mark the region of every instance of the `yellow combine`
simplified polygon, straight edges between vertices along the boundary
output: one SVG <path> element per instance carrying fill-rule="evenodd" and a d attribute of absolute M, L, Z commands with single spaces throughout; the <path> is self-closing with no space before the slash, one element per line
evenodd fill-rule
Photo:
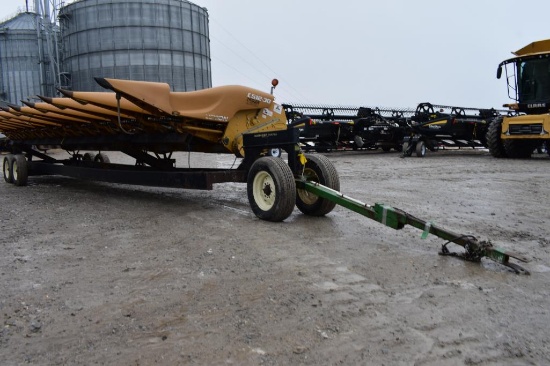
<path fill-rule="evenodd" d="M 507 81 L 509 98 L 514 99 L 515 103 L 503 104 L 511 110 L 510 116 L 495 119 L 489 127 L 487 134 L 488 147 L 492 155 L 496 157 L 523 158 L 528 158 L 537 147 L 546 144 L 547 150 L 550 151 L 550 51 L 550 39 L 534 42 L 514 52 L 515 57 L 504 61 L 498 66 L 497 78 L 501 78 L 504 66 Z"/>

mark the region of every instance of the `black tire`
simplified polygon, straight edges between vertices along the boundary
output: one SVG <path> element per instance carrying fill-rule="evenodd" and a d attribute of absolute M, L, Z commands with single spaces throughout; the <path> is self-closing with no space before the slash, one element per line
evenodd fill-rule
<path fill-rule="evenodd" d="M 506 151 L 506 155 L 510 158 L 517 159 L 525 159 L 530 158 L 535 148 L 537 143 L 530 140 L 517 140 L 512 139 L 508 140 L 503 141 L 504 150 Z"/>
<path fill-rule="evenodd" d="M 94 161 L 95 157 L 93 153 L 86 152 L 83 156 L 82 159 L 84 161 Z"/>
<path fill-rule="evenodd" d="M 382 146 L 381 148 L 383 152 L 390 152 L 391 150 L 391 146 Z"/>
<path fill-rule="evenodd" d="M 492 156 L 498 158 L 506 158 L 507 154 L 504 148 L 504 145 L 501 138 L 501 134 L 502 118 L 496 118 L 491 121 L 486 134 L 487 147 L 489 148 L 489 151 Z"/>
<path fill-rule="evenodd" d="M 12 184 L 13 182 L 13 176 L 12 165 L 14 157 L 12 154 L 9 154 L 4 157 L 3 162 L 3 174 L 5 182 Z"/>
<path fill-rule="evenodd" d="M 409 142 L 404 142 L 402 145 L 402 152 L 404 157 L 410 157 L 412 154 L 412 147 L 410 150 L 409 145 L 410 147 Z"/>
<path fill-rule="evenodd" d="M 306 155 L 307 160 L 303 174 L 308 181 L 313 181 L 338 191 L 340 190 L 340 183 L 338 174 L 333 164 L 324 155 Z M 296 205 L 301 212 L 307 215 L 314 216 L 324 216 L 334 209 L 336 203 L 320 197 L 312 193 L 302 189 L 297 189 L 296 201 Z"/>
<path fill-rule="evenodd" d="M 28 167 L 27 160 L 25 156 L 21 154 L 17 154 L 13 158 L 11 171 L 12 169 L 13 184 L 17 186 L 23 186 L 27 185 L 28 179 Z"/>
<path fill-rule="evenodd" d="M 424 141 L 418 141 L 416 144 L 416 153 L 417 157 L 424 157 L 426 154 L 426 145 Z"/>
<path fill-rule="evenodd" d="M 247 193 L 249 202 L 253 212 L 259 218 L 263 220 L 277 222 L 285 220 L 292 213 L 296 199 L 296 186 L 294 176 L 291 169 L 282 159 L 268 156 L 257 159 L 252 165 L 249 171 L 247 181 Z"/>
<path fill-rule="evenodd" d="M 110 159 L 109 158 L 106 154 L 102 153 L 98 153 L 95 157 L 93 161 L 103 163 L 109 164 L 110 163 Z"/>

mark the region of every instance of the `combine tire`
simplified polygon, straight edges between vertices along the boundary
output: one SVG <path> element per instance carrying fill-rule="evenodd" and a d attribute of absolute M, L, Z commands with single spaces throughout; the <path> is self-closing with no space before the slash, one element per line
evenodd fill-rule
<path fill-rule="evenodd" d="M 27 161 L 24 155 L 18 154 L 14 156 L 12 163 L 12 169 L 13 184 L 17 186 L 23 186 L 27 185 L 28 179 L 28 168 Z"/>
<path fill-rule="evenodd" d="M 416 153 L 417 157 L 424 157 L 426 154 L 426 145 L 424 141 L 418 141 L 416 145 Z"/>
<path fill-rule="evenodd" d="M 338 173 L 329 159 L 322 155 L 306 155 L 307 160 L 303 174 L 308 181 L 313 181 L 338 191 L 340 190 L 340 183 Z M 302 189 L 297 189 L 296 205 L 301 212 L 307 215 L 316 216 L 324 216 L 334 209 L 336 203 L 320 197 L 312 193 Z"/>
<path fill-rule="evenodd" d="M 12 184 L 13 182 L 13 176 L 12 165 L 14 157 L 12 154 L 9 154 L 4 157 L 3 162 L 3 174 L 5 182 Z"/>
<path fill-rule="evenodd" d="M 519 159 L 523 159 L 530 158 L 535 148 L 535 142 L 528 140 L 504 140 L 503 142 L 504 150 L 506 151 L 506 155 L 510 158 Z"/>
<path fill-rule="evenodd" d="M 487 146 L 492 156 L 498 158 L 503 158 L 507 157 L 507 153 L 504 147 L 502 140 L 500 136 L 501 134 L 502 118 L 495 118 L 490 124 L 487 130 L 486 136 Z"/>
<path fill-rule="evenodd" d="M 292 213 L 296 199 L 296 186 L 293 174 L 289 166 L 282 159 L 273 157 L 261 157 L 254 162 L 248 174 L 247 185 L 247 193 L 250 205 L 255 215 L 259 218 L 268 221 L 278 222 L 286 219 Z"/>

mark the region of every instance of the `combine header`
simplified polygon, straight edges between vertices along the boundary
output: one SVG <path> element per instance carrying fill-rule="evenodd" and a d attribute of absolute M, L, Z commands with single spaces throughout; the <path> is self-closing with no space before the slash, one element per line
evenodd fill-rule
<path fill-rule="evenodd" d="M 488 147 L 486 135 L 489 125 L 493 119 L 507 113 L 506 111 L 500 111 L 493 109 L 468 108 L 438 105 L 433 105 L 429 103 L 420 103 L 417 107 L 415 113 L 409 121 L 408 135 L 403 139 L 403 156 L 410 156 L 415 152 L 418 157 L 424 157 L 427 150 L 436 151 L 441 147 L 472 148 L 484 148 Z"/>
<path fill-rule="evenodd" d="M 471 236 L 456 234 L 416 218 L 400 210 L 381 204 L 370 206 L 341 194 L 339 176 L 333 164 L 324 156 L 316 154 L 305 154 L 301 147 L 299 126 L 311 124 L 310 117 L 295 118 L 288 124 L 284 107 L 275 103 L 273 95 L 257 90 L 240 86 L 227 86 L 192 92 L 171 92 L 168 84 L 100 78 L 96 82 L 113 92 L 89 92 L 61 91 L 66 98 L 41 98 L 44 102 L 28 103 L 24 106 L 11 105 L 0 112 L 0 132 L 7 136 L 1 147 L 7 153 L 3 160 L 3 174 L 5 182 L 19 186 L 26 186 L 29 176 L 42 175 L 59 175 L 107 182 L 193 189 L 212 189 L 214 183 L 242 182 L 247 184 L 247 194 L 252 211 L 260 219 L 271 221 L 284 221 L 293 211 L 295 206 L 304 214 L 315 216 L 327 215 L 338 204 L 395 229 L 410 225 L 447 240 L 442 252 L 448 255 L 447 245 L 452 242 L 465 248 L 465 252 L 459 256 L 465 259 L 478 261 L 486 257 L 511 268 L 518 273 L 529 273 L 522 268 L 508 261 L 510 257 L 526 262 L 523 257 L 494 247 Z M 236 169 L 177 168 L 171 154 L 178 151 L 232 154 L 243 159 Z M 112 164 L 104 151 L 120 151 L 135 159 L 135 165 Z M 70 159 L 58 160 L 40 149 L 41 146 L 63 149 L 70 153 Z M 273 149 L 281 149 L 288 154 L 288 161 L 269 155 Z M 381 113 L 370 110 L 363 119 Z"/>
<path fill-rule="evenodd" d="M 300 139 L 304 149 L 323 152 L 340 148 L 365 149 L 376 149 L 381 148 L 384 152 L 393 149 L 400 151 L 407 127 L 407 118 L 413 114 L 413 110 L 407 109 L 392 109 L 373 107 L 342 107 L 307 105 L 300 105 L 282 104 L 287 113 L 287 117 L 291 122 L 306 115 L 311 120 L 300 126 Z"/>

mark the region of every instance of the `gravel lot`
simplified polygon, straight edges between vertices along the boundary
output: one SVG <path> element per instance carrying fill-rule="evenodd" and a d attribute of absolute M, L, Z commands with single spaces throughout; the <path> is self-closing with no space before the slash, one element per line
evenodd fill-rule
<path fill-rule="evenodd" d="M 550 241 L 549 237 L 550 157 L 540 154 L 529 160 L 502 160 L 493 158 L 485 151 L 460 151 L 431 152 L 424 158 L 400 158 L 397 153 L 347 151 L 326 154 L 339 171 L 343 193 L 367 203 L 383 202 L 460 233 L 471 234 L 529 257 L 532 261 L 524 265 L 532 275 L 517 275 L 490 260 L 474 263 L 437 255 L 443 241 L 431 236 L 423 240 L 418 229 L 393 230 L 340 207 L 323 218 L 306 217 L 297 210 L 283 223 L 260 222 L 249 209 L 245 184 L 219 184 L 212 192 L 142 187 L 80 181 L 62 177 L 31 177 L 27 188 L 0 183 L 0 357 L 2 365 L 40 364 L 47 365 L 147 365 L 151 364 L 242 365 L 550 365 Z M 224 155 L 180 154 L 177 165 L 231 166 L 234 158 Z M 112 161 L 124 160 L 116 154 L 109 154 Z"/>

